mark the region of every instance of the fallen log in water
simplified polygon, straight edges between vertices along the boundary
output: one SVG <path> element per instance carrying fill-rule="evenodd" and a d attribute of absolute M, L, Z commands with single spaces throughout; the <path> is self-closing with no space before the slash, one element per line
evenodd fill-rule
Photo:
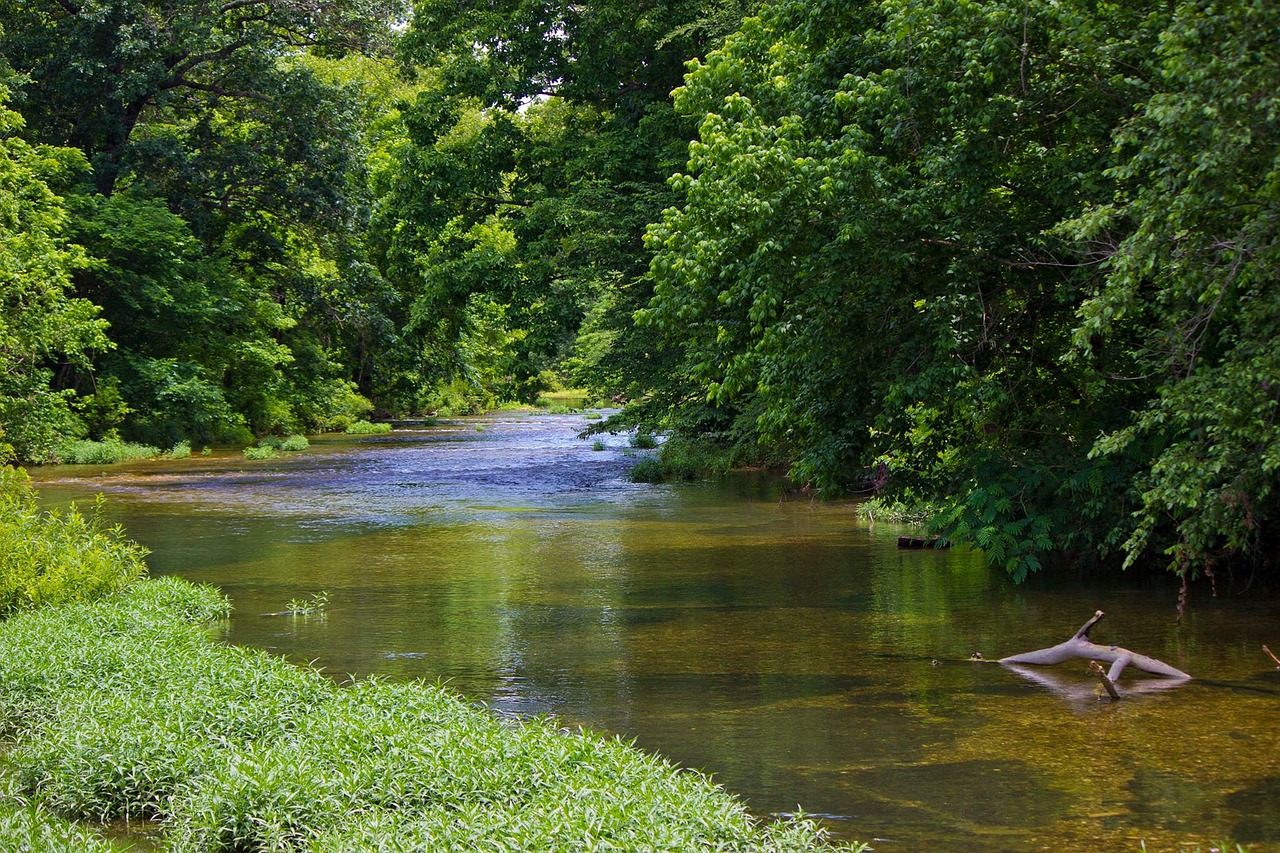
<path fill-rule="evenodd" d="M 1052 665 L 1075 659 L 1109 662 L 1111 668 L 1100 675 L 1112 698 L 1119 698 L 1114 691 L 1115 683 L 1124 669 L 1131 665 L 1144 672 L 1172 679 L 1190 680 L 1191 676 L 1159 660 L 1116 646 L 1102 646 L 1088 639 L 1089 630 L 1106 615 L 1100 609 L 1069 639 L 1052 647 L 1001 658 L 998 663 L 1009 665 L 1023 664 Z"/>

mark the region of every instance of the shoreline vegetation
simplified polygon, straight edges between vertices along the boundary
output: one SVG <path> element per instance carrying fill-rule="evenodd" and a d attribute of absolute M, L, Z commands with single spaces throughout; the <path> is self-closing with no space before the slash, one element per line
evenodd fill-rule
<path fill-rule="evenodd" d="M 129 849 L 92 831 L 92 825 L 122 820 L 153 822 L 161 849 L 180 851 L 272 851 L 471 850 L 480 838 L 489 850 L 534 851 L 610 849 L 776 851 L 865 848 L 835 845 L 820 826 L 803 816 L 776 822 L 753 818 L 743 803 L 698 772 L 683 770 L 616 737 L 565 729 L 552 718 L 510 719 L 466 701 L 437 684 L 369 679 L 341 687 L 318 672 L 263 652 L 221 643 L 218 626 L 230 617 L 230 601 L 215 588 L 174 578 L 142 578 L 140 549 L 92 517 L 40 512 L 23 473 L 5 467 L 0 532 L 51 544 L 33 565 L 28 552 L 6 551 L 3 579 L 57 575 L 63 583 L 37 600 L 17 596 L 0 611 L 0 790 L 0 847 L 49 851 L 108 851 Z M 101 557 L 78 575 L 62 571 L 74 553 L 91 545 Z"/>

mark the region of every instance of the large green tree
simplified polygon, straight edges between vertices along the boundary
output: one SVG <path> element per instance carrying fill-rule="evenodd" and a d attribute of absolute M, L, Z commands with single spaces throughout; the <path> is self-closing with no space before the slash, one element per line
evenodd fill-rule
<path fill-rule="evenodd" d="M 410 144 L 402 153 L 398 179 L 379 204 L 386 270 L 413 303 L 413 325 L 426 361 L 443 377 L 463 369 L 459 343 L 498 318 L 508 341 L 506 393 L 527 394 L 537 389 L 537 375 L 554 365 L 602 390 L 623 382 L 619 365 L 633 360 L 631 312 L 648 298 L 642 230 L 673 199 L 664 179 L 680 161 L 692 126 L 672 112 L 669 93 L 681 80 L 685 58 L 703 53 L 738 22 L 748 4 L 731 0 L 703 0 L 654 6 L 605 1 L 586 3 L 442 3 L 419 2 L 402 50 L 408 63 L 434 69 L 433 83 L 404 113 Z M 585 316 L 590 317 L 584 337 L 575 342 Z"/>
<path fill-rule="evenodd" d="M 74 235 L 98 260 L 75 276 L 77 291 L 101 306 L 118 346 L 87 370 L 59 378 L 82 394 L 104 386 L 120 397 L 119 405 L 88 404 L 93 431 L 116 427 L 151 441 L 230 439 L 256 432 L 316 426 L 354 393 L 353 381 L 373 390 L 367 344 L 381 322 L 380 283 L 362 244 L 367 194 L 361 89 L 355 84 L 318 73 L 314 58 L 386 49 L 402 10 L 394 0 L 316 4 L 273 0 L 236 2 L 121 0 L 85 2 L 0 2 L 0 48 L 18 73 L 17 103 L 33 118 L 28 130 L 34 140 L 79 148 L 92 165 L 91 182 L 75 200 Z"/>
<path fill-rule="evenodd" d="M 1064 228 L 1084 246 L 1096 247 L 1106 258 L 1106 276 L 1082 307 L 1076 342 L 1079 358 L 1103 371 L 1116 401 L 1123 401 L 1123 425 L 1103 437 L 1091 450 L 1097 460 L 1134 469 L 1133 511 L 1117 525 L 1128 563 L 1158 553 L 1184 577 L 1223 566 L 1270 564 L 1273 569 L 1280 509 L 1280 136 L 1280 4 L 1234 0 L 1223 3 L 1180 2 L 1159 43 L 1160 88 L 1119 131 L 1116 151 L 1124 158 L 1113 173 L 1122 186 L 1115 199 L 1092 207 Z"/>
<path fill-rule="evenodd" d="M 55 373 L 74 363 L 85 364 L 94 352 L 109 347 L 96 306 L 71 294 L 72 274 L 87 262 L 83 252 L 66 239 L 68 211 L 54 187 L 65 186 L 86 165 L 78 150 L 28 144 L 22 137 L 23 118 L 5 105 L 9 92 L 0 82 L 0 463 L 15 457 L 27 461 L 46 459 L 59 437 L 75 430 L 75 418 L 65 395 L 52 390 Z"/>

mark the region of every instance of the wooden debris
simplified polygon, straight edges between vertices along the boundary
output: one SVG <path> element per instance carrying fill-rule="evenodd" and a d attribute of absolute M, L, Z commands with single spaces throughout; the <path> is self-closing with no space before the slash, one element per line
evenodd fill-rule
<path fill-rule="evenodd" d="M 1159 660 L 1133 652 L 1118 646 L 1105 646 L 1094 643 L 1088 639 L 1089 630 L 1106 615 L 1100 609 L 1069 639 L 1052 647 L 1002 658 L 999 662 L 1003 664 L 1023 664 L 1052 665 L 1075 659 L 1109 662 L 1111 666 L 1105 674 L 1113 689 L 1124 669 L 1131 665 L 1144 672 L 1173 679 L 1190 680 L 1191 676 Z"/>

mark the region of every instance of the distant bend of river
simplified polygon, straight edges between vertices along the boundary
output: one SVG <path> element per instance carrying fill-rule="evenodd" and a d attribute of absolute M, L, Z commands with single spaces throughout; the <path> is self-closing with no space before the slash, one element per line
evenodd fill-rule
<path fill-rule="evenodd" d="M 320 437 L 307 452 L 250 462 L 237 453 L 115 466 L 65 466 L 32 472 L 49 505 L 106 494 L 109 514 L 152 551 L 152 571 L 217 584 L 235 603 L 230 640 L 314 663 L 332 675 L 438 679 L 505 714 L 545 713 L 627 737 L 681 765 L 705 771 L 764 816 L 803 810 L 823 817 L 836 835 L 875 842 L 876 850 L 1188 850 L 1226 840 L 1280 850 L 1280 676 L 1260 648 L 1280 649 L 1280 611 L 1275 600 L 1215 600 L 1199 593 L 1182 625 L 1175 624 L 1175 589 L 1166 583 L 1045 579 L 1014 587 L 971 551 L 898 551 L 896 527 L 860 521 L 851 505 L 783 499 L 776 484 L 753 476 L 691 485 L 632 485 L 625 474 L 635 457 L 624 436 L 605 437 L 605 450 L 579 438 L 583 417 L 505 414 L 379 437 Z M 1082 663 L 1047 669 L 1036 679 L 966 659 L 976 650 L 990 658 L 1058 643 L 1099 608 L 1109 613 L 1092 637 L 1164 659 L 1196 676 L 1195 682 L 1110 703 L 1099 699 Z M 264 616 L 322 591 L 329 596 L 323 617 Z M 1122 685 L 1154 684 L 1128 673 Z"/>

